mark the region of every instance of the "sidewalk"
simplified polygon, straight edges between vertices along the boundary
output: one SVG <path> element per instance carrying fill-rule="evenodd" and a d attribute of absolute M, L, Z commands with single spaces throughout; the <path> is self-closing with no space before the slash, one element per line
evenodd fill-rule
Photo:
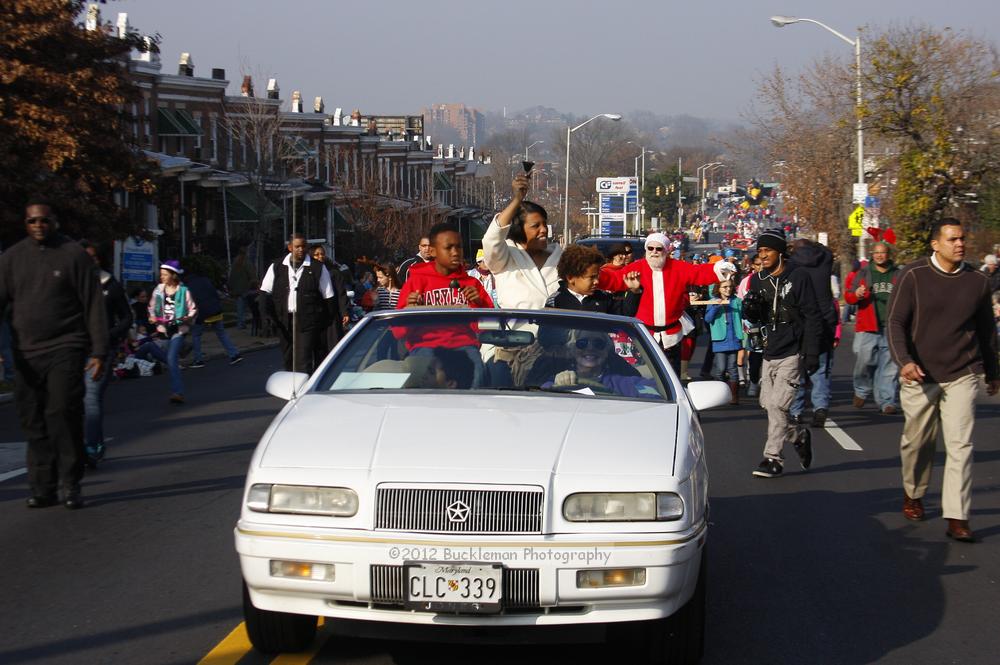
<path fill-rule="evenodd" d="M 250 335 L 249 329 L 241 330 L 233 326 L 225 328 L 234 345 L 239 349 L 241 355 L 277 347 L 279 341 L 274 337 L 262 337 Z M 202 355 L 205 362 L 228 358 L 215 333 L 209 330 L 202 337 Z M 0 406 L 13 401 L 13 383 L 0 382 Z M 190 356 L 182 361 L 182 367 L 190 362 Z"/>

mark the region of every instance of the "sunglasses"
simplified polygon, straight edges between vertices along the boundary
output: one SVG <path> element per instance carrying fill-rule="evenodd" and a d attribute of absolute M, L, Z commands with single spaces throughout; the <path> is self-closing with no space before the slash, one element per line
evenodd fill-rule
<path fill-rule="evenodd" d="M 665 248 L 661 246 L 647 246 L 646 249 L 648 251 L 657 252 L 661 252 L 665 251 Z"/>
<path fill-rule="evenodd" d="M 609 340 L 599 337 L 597 338 L 580 338 L 576 340 L 576 348 L 582 350 L 589 348 L 596 350 L 604 350 L 608 348 L 609 344 Z"/>

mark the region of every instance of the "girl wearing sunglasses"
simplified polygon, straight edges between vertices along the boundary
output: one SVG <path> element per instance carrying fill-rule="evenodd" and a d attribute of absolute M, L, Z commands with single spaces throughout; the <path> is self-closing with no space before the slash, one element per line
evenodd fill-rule
<path fill-rule="evenodd" d="M 587 394 L 610 394 L 623 397 L 661 399 L 655 381 L 643 377 L 614 352 L 612 339 L 607 333 L 598 331 L 576 331 L 567 343 L 571 368 L 558 372 L 552 380 L 545 383 L 541 387 Z"/>

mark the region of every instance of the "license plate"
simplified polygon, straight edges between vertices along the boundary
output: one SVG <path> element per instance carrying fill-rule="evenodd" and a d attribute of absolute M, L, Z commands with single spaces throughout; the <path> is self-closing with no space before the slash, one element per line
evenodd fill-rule
<path fill-rule="evenodd" d="M 429 611 L 468 613 L 499 613 L 502 594 L 502 566 L 498 564 L 462 564 L 421 562 L 405 563 L 406 603 L 407 608 Z"/>

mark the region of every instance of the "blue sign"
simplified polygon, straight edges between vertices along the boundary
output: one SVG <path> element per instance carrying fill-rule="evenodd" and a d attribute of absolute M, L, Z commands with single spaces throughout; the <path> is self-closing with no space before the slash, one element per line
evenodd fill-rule
<path fill-rule="evenodd" d="M 158 273 L 156 259 L 156 244 L 134 236 L 126 239 L 122 244 L 120 271 L 121 280 L 126 281 L 156 282 Z"/>
<path fill-rule="evenodd" d="M 621 195 L 612 195 L 602 194 L 600 202 L 600 213 L 623 213 L 625 210 L 625 197 Z"/>

